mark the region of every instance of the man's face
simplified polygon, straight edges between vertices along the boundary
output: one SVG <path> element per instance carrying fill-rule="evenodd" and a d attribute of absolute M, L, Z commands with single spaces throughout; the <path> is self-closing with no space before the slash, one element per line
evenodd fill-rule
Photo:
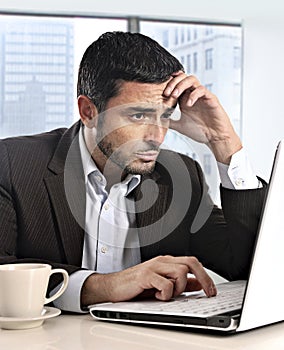
<path fill-rule="evenodd" d="M 97 143 L 99 148 L 107 158 L 117 165 L 126 173 L 145 174 L 152 172 L 158 155 L 160 146 L 169 127 L 170 117 L 176 105 L 176 101 L 172 98 L 164 98 L 163 92 L 168 82 L 160 84 L 156 84 L 133 82 L 123 82 L 120 88 L 118 96 L 111 98 L 107 104 L 105 112 L 99 116 L 97 127 Z"/>

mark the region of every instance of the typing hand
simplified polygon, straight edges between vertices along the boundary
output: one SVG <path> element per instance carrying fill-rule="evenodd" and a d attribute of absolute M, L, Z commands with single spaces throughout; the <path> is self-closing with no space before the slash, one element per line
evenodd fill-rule
<path fill-rule="evenodd" d="M 161 256 L 119 272 L 104 275 L 98 274 L 93 274 L 87 279 L 83 287 L 82 294 L 82 305 L 84 306 L 96 303 L 109 301 L 114 302 L 130 300 L 140 295 L 146 291 L 153 293 L 157 299 L 166 301 L 186 291 L 203 289 L 208 297 L 216 295 L 216 288 L 213 281 L 206 272 L 200 262 L 194 257 L 183 257 Z M 196 279 L 187 279 L 187 273 L 193 273 Z"/>

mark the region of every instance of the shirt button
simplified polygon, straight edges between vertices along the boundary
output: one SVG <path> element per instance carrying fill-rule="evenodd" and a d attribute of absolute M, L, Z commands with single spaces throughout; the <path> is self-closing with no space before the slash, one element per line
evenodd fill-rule
<path fill-rule="evenodd" d="M 237 186 L 241 186 L 244 182 L 245 181 L 241 178 L 237 178 L 235 181 L 235 185 Z"/>
<path fill-rule="evenodd" d="M 108 250 L 107 247 L 103 246 L 102 248 L 101 246 L 101 253 L 105 254 L 105 252 L 106 254 Z"/>
<path fill-rule="evenodd" d="M 105 204 L 104 209 L 107 210 L 109 209 L 109 204 Z"/>
<path fill-rule="evenodd" d="M 95 176 L 98 181 L 101 182 L 102 182 L 102 177 L 99 175 L 97 175 Z"/>

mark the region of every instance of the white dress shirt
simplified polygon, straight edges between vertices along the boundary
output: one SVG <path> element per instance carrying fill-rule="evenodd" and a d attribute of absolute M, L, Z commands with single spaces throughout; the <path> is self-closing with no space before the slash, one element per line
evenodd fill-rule
<path fill-rule="evenodd" d="M 99 170 L 90 155 L 84 142 L 82 133 L 80 133 L 79 140 L 85 175 L 86 195 L 86 203 L 85 236 L 83 252 L 82 267 L 100 273 L 107 273 L 119 271 L 129 267 L 135 265 L 141 261 L 140 254 L 138 233 L 135 229 L 135 206 L 133 200 L 126 198 L 134 189 L 140 183 L 141 175 L 128 175 L 123 181 L 112 186 L 108 194 L 106 190 L 107 181 L 104 176 Z"/>
<path fill-rule="evenodd" d="M 85 280 L 94 272 L 101 273 L 109 273 L 122 270 L 126 268 L 141 263 L 138 234 L 135 229 L 135 220 L 134 203 L 126 197 L 139 184 L 141 179 L 140 175 L 130 175 L 122 182 L 111 187 L 109 194 L 106 190 L 106 180 L 97 167 L 86 147 L 83 134 L 83 128 L 81 128 L 79 136 L 79 144 L 85 177 L 86 191 L 86 231 L 84 242 L 82 265 L 83 270 L 80 270 L 70 275 L 68 287 L 61 297 L 54 301 L 54 305 L 63 310 L 78 312 L 86 312 L 81 308 L 80 299 L 81 289 Z M 244 150 L 243 149 L 233 155 L 229 166 L 217 162 L 222 186 L 227 188 L 240 190 L 257 188 L 261 186 L 252 169 Z M 61 287 L 59 286 L 50 293 L 54 293 Z"/>

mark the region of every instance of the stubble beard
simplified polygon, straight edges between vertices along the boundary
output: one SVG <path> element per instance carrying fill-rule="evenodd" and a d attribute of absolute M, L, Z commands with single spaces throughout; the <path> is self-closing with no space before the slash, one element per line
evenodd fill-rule
<path fill-rule="evenodd" d="M 99 149 L 106 157 L 108 159 L 115 164 L 121 168 L 123 172 L 127 174 L 142 175 L 147 175 L 151 174 L 154 170 L 156 162 L 157 161 L 143 162 L 138 160 L 136 161 L 130 162 L 126 159 L 121 156 L 121 152 L 117 151 L 114 151 L 112 146 L 110 142 L 108 142 L 104 139 L 100 139 L 100 141 L 96 143 Z"/>

